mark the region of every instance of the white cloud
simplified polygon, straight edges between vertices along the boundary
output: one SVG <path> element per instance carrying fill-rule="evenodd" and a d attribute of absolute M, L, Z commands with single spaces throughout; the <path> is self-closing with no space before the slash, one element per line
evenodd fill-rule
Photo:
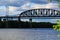
<path fill-rule="evenodd" d="M 12 12 L 17 10 L 17 7 L 13 6 L 9 6 L 9 11 Z"/>
<path fill-rule="evenodd" d="M 20 7 L 15 7 L 11 10 L 15 9 L 21 11 L 23 11 L 31 9 L 43 8 L 50 8 L 55 9 L 59 9 L 58 4 L 57 3 L 53 3 L 43 4 L 38 4 L 29 2 L 27 3 L 26 3 Z M 12 7 L 11 6 L 11 8 L 12 8 Z"/>
<path fill-rule="evenodd" d="M 52 3 L 44 4 L 40 5 L 42 4 L 37 4 L 29 2 L 25 4 L 20 7 L 13 6 L 9 6 L 9 14 L 19 14 L 24 11 L 27 10 L 31 9 L 44 8 L 51 8 L 55 9 L 59 8 L 57 3 Z"/>
<path fill-rule="evenodd" d="M 54 8 L 52 9 L 56 8 L 55 9 L 59 8 L 57 3 L 53 3 L 43 4 L 39 4 L 31 3 L 27 3 L 23 5 L 19 8 L 25 9 L 24 10 L 28 9 L 32 9 L 41 8 Z"/>
<path fill-rule="evenodd" d="M 10 15 L 14 15 L 22 13 L 20 12 L 22 11 L 17 11 L 19 7 L 11 6 L 5 7 L 7 6 L 0 6 L 0 16 Z"/>
<path fill-rule="evenodd" d="M 28 2 L 29 0 L 24 1 L 26 0 L 0 0 L 0 6 L 4 5 L 5 6 L 20 6 Z"/>
<path fill-rule="evenodd" d="M 0 16 L 4 16 L 6 14 L 6 10 L 5 6 L 0 6 Z"/>
<path fill-rule="evenodd" d="M 26 10 L 39 8 L 48 8 L 59 9 L 59 8 L 57 3 L 53 3 L 43 4 L 38 4 L 29 2 L 27 3 L 26 3 L 20 7 L 14 6 L 8 6 L 9 8 L 9 13 L 10 15 L 14 14 L 12 15 L 19 14 L 24 11 Z M 2 8 L 4 10 L 5 10 L 6 13 L 6 6 L 5 9 Z M 1 10 L 0 9 L 0 13 L 1 15 L 1 11 L 3 13 Z M 8 9 L 7 8 L 7 10 L 8 10 Z M 6 14 L 4 14 L 4 15 L 5 15 Z M 1 9 L 1 7 L 0 8 Z"/>
<path fill-rule="evenodd" d="M 46 6 L 46 8 L 57 8 L 58 6 L 58 4 L 56 3 L 48 3 Z"/>

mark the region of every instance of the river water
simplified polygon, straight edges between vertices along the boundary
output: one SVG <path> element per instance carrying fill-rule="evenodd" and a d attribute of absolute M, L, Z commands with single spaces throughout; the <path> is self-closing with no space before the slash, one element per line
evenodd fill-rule
<path fill-rule="evenodd" d="M 57 36 L 58 33 L 60 33 L 50 28 L 37 28 L 35 29 L 0 29 L 0 40 L 60 40 L 60 37 Z"/>

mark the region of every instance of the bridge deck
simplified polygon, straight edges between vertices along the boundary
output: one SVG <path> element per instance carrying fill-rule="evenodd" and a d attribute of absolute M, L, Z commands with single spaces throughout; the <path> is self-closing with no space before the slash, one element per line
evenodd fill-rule
<path fill-rule="evenodd" d="M 31 16 L 33 17 L 29 16 L 19 16 L 21 17 L 17 16 L 0 16 L 0 18 L 16 18 L 27 19 L 31 19 L 29 18 L 34 19 L 60 19 L 60 16 L 56 16 L 58 17 L 54 16 Z"/>

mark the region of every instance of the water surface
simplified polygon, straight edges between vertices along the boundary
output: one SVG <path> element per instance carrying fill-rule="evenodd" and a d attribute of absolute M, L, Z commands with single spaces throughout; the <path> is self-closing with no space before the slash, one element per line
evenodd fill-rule
<path fill-rule="evenodd" d="M 51 29 L 47 28 L 39 28 L 35 29 L 0 29 L 0 40 L 60 40 L 60 37 L 57 36 L 58 33 L 60 33 L 56 31 L 50 28 Z"/>

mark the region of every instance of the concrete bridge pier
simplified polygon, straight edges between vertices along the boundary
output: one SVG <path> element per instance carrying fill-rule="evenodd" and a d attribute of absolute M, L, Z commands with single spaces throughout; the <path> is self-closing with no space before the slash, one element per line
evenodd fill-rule
<path fill-rule="evenodd" d="M 1 17 L 0 20 L 1 22 Z"/>
<path fill-rule="evenodd" d="M 29 22 L 32 22 L 32 18 L 31 19 L 30 17 Z"/>
<path fill-rule="evenodd" d="M 30 24 L 30 28 L 32 28 L 32 18 L 29 19 Z"/>
<path fill-rule="evenodd" d="M 18 18 L 18 21 L 22 21 L 20 19 L 20 15 Z"/>
<path fill-rule="evenodd" d="M 18 27 L 21 27 L 20 21 L 21 21 L 20 15 L 18 18 Z"/>

